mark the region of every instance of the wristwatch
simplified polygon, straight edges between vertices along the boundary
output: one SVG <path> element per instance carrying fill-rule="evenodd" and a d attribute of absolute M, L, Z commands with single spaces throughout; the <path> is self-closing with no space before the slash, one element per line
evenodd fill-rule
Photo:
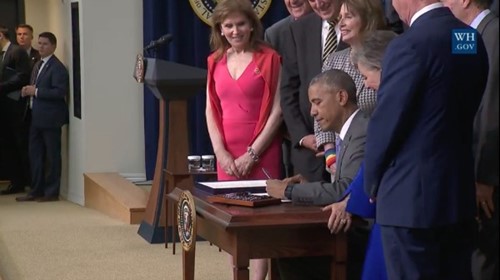
<path fill-rule="evenodd" d="M 290 199 L 292 199 L 292 195 L 293 187 L 295 185 L 288 185 L 285 189 L 284 194 L 285 198 Z"/>

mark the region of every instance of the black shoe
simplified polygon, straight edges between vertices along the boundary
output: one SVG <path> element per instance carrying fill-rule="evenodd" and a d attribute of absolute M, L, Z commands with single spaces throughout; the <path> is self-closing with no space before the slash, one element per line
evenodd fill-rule
<path fill-rule="evenodd" d="M 8 195 L 12 194 L 23 193 L 24 191 L 24 187 L 20 187 L 10 184 L 7 188 L 6 190 L 2 190 L 0 193 L 0 195 Z"/>
<path fill-rule="evenodd" d="M 17 202 L 24 202 L 31 201 L 35 201 L 40 198 L 42 197 L 38 197 L 28 194 L 29 195 L 17 197 L 15 198 Z"/>

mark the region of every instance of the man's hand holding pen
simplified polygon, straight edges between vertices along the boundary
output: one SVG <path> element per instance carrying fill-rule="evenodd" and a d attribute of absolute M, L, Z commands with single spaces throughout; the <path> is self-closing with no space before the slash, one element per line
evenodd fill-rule
<path fill-rule="evenodd" d="M 292 177 L 286 178 L 282 180 L 272 179 L 271 180 L 269 175 L 265 169 L 263 169 L 264 175 L 265 173 L 269 180 L 266 181 L 266 190 L 268 194 L 269 195 L 273 197 L 283 199 L 288 199 L 285 195 L 285 191 L 288 185 L 294 185 L 292 184 L 302 183 L 306 181 L 304 177 L 303 177 L 299 174 Z"/>

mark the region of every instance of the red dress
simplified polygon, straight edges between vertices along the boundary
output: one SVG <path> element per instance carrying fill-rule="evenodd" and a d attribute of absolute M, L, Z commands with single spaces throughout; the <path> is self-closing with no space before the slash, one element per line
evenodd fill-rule
<path fill-rule="evenodd" d="M 270 106 L 263 106 L 265 91 L 267 84 L 261 72 L 268 70 L 259 68 L 254 59 L 250 62 L 239 78 L 235 79 L 231 76 L 227 67 L 227 57 L 225 56 L 213 65 L 213 75 L 214 89 L 218 103 L 218 110 L 214 110 L 219 114 L 216 119 L 220 120 L 219 129 L 227 150 L 235 159 L 245 153 L 255 138 L 255 134 L 258 129 L 258 124 L 262 115 L 260 111 L 265 110 Z M 260 156 L 259 162 L 253 166 L 252 170 L 248 176 L 243 179 L 267 179 L 261 168 L 265 168 L 273 178 L 279 178 L 281 162 L 281 140 L 278 135 Z M 218 180 L 237 180 L 237 178 L 226 174 L 222 168 L 217 163 Z M 274 97 L 275 89 L 272 95 Z"/>

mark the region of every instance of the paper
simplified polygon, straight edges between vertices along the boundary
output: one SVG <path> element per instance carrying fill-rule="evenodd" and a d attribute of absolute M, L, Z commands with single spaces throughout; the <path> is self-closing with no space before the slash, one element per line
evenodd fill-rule
<path fill-rule="evenodd" d="M 251 187 L 259 188 L 266 187 L 266 180 L 244 180 L 240 181 L 229 181 L 207 182 L 198 182 L 198 184 L 201 184 L 210 188 L 216 189 L 241 188 L 253 188 Z"/>
<path fill-rule="evenodd" d="M 263 196 L 268 195 L 268 193 L 254 193 L 253 195 Z M 291 200 L 287 199 L 281 199 L 282 204 L 283 203 L 287 203 L 292 202 Z"/>

